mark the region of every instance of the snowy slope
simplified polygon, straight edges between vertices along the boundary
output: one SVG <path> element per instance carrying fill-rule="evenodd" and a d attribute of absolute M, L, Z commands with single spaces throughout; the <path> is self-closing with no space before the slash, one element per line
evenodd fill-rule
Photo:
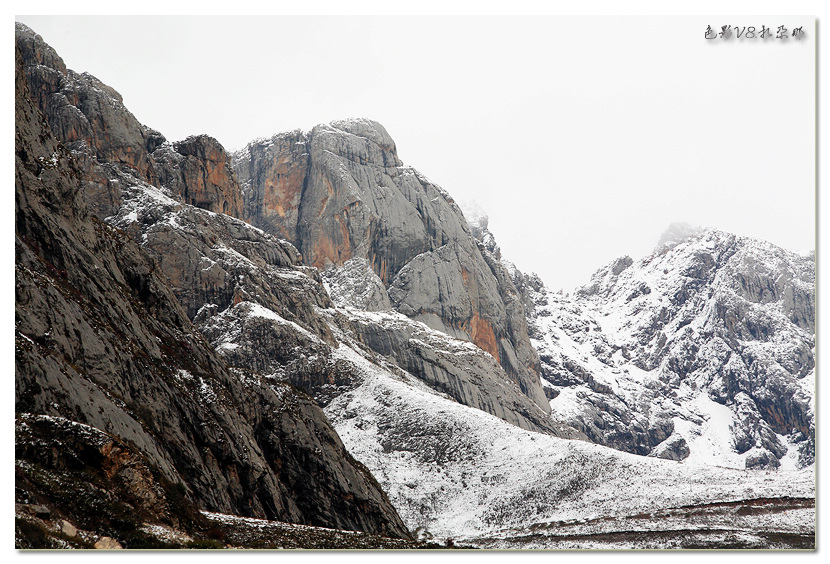
<path fill-rule="evenodd" d="M 332 401 L 325 410 L 350 452 L 372 471 L 410 528 L 428 532 L 439 540 L 448 537 L 470 540 L 476 537 L 497 535 L 503 529 L 527 530 L 531 524 L 632 516 L 680 507 L 728 501 L 789 496 L 796 498 L 814 498 L 814 483 L 812 471 L 789 472 L 735 470 L 703 464 L 670 461 L 633 455 L 582 441 L 574 441 L 522 430 L 490 415 L 459 404 L 405 378 L 394 377 L 345 344 L 335 354 L 354 365 L 363 376 L 363 383 Z M 500 546 L 513 547 L 508 538 Z"/>
<path fill-rule="evenodd" d="M 780 518 L 771 525 L 762 522 L 766 517 L 747 517 L 741 526 L 752 531 L 766 527 L 809 537 L 812 533 L 814 482 L 812 470 L 791 472 L 721 468 L 691 460 L 680 462 L 638 456 L 582 441 L 564 439 L 519 428 L 481 410 L 464 405 L 361 344 L 349 324 L 337 321 L 344 317 L 354 322 L 413 323 L 397 314 L 320 308 L 316 313 L 330 325 L 334 342 L 329 347 L 316 340 L 323 362 L 348 376 L 348 385 L 340 386 L 326 397 L 325 412 L 350 453 L 371 471 L 408 527 L 423 538 L 496 547 L 561 546 L 562 540 L 551 536 L 529 544 L 520 536 L 532 528 L 558 527 L 557 523 L 589 523 L 594 519 L 615 519 L 624 524 L 640 515 L 638 523 L 652 530 L 665 530 L 692 505 L 705 513 L 704 506 L 725 502 L 745 503 L 749 500 L 794 498 L 802 505 L 778 514 Z M 242 302 L 228 309 L 227 323 L 217 314 L 208 333 L 220 352 L 232 359 L 246 343 L 233 344 L 246 336 L 237 327 L 268 319 L 281 340 L 300 343 L 310 338 L 305 329 L 267 312 L 263 306 Z M 456 340 L 457 352 L 469 354 L 470 343 Z M 609 546 L 641 546 L 640 541 L 628 539 Z M 424 343 L 438 337 L 424 327 Z M 698 518 L 699 527 L 707 527 L 708 513 Z M 276 371 L 270 377 L 283 380 L 289 376 Z M 653 520 L 642 515 L 661 514 Z M 660 513 L 675 510 L 667 517 Z M 710 518 L 723 519 L 722 513 Z"/>
<path fill-rule="evenodd" d="M 723 376 L 723 357 L 729 367 L 745 357 L 781 359 L 775 365 L 800 370 L 792 381 L 792 405 L 805 407 L 809 433 L 813 433 L 813 369 L 811 321 L 796 311 L 810 285 L 803 272 L 792 270 L 793 290 L 771 288 L 790 301 L 768 300 L 775 306 L 761 308 L 727 283 L 745 272 L 728 262 L 742 253 L 721 251 L 721 233 L 692 245 L 667 247 L 637 264 L 624 260 L 601 271 L 582 294 L 571 298 L 550 292 L 539 282 L 523 277 L 522 292 L 531 303 L 531 336 L 540 352 L 554 419 L 566 422 L 618 449 L 532 432 L 460 403 L 434 383 L 407 372 L 400 350 L 396 360 L 366 346 L 366 325 L 406 335 L 405 343 L 433 356 L 473 359 L 490 358 L 472 344 L 446 336 L 392 312 L 313 306 L 314 317 L 294 318 L 285 306 L 259 289 L 281 282 L 281 296 L 308 296 L 315 281 L 299 268 L 267 266 L 231 238 L 231 231 L 219 230 L 206 257 L 241 281 L 263 279 L 231 303 L 197 316 L 205 336 L 233 365 L 250 365 L 270 378 L 310 384 L 326 407 L 325 411 L 350 453 L 370 469 L 409 528 L 441 541 L 451 538 L 487 547 L 570 547 L 574 540 L 549 533 L 567 523 L 576 536 L 637 523 L 649 531 L 666 531 L 694 505 L 698 529 L 728 518 L 724 511 L 708 512 L 711 504 L 734 503 L 735 512 L 752 500 L 793 498 L 795 506 L 773 511 L 779 519 L 756 513 L 742 517 L 740 529 L 810 536 L 815 492 L 813 466 L 799 459 L 799 435 L 775 433 L 770 422 L 754 426 L 757 443 L 740 453 L 735 448 L 742 422 L 760 420 L 759 388 L 733 390 Z M 129 231 L 137 222 L 150 238 L 163 225 L 172 231 L 192 229 L 189 209 L 145 188 L 128 197 L 120 216 L 110 219 Z M 377 283 L 362 285 L 325 276 L 326 283 L 338 295 L 365 295 L 361 305 L 379 304 Z M 700 281 L 689 275 L 704 248 L 724 263 Z M 767 462 L 780 459 L 780 470 L 744 470 L 749 458 L 767 454 Z M 705 335 L 685 371 L 679 371 L 680 353 L 689 350 L 690 335 Z M 733 312 L 750 312 L 745 321 L 725 325 L 719 307 L 728 300 Z M 767 340 L 753 339 L 749 326 L 758 332 L 761 318 L 770 320 Z M 602 546 L 657 546 L 627 537 Z M 493 397 L 505 397 L 508 390 L 481 383 Z M 548 531 L 530 542 L 523 536 L 530 530 Z M 793 361 L 793 348 L 807 351 L 800 362 Z M 295 376 L 329 378 L 318 384 Z M 208 222 L 224 216 L 200 212 Z M 770 545 L 763 537 L 755 540 L 760 547 Z"/>

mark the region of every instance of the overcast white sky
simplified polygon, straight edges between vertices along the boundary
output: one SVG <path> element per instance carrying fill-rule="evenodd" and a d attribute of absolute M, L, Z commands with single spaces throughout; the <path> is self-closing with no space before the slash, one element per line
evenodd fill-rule
<path fill-rule="evenodd" d="M 53 46 L 72 70 L 89 72 L 122 93 L 126 105 L 140 121 L 175 141 L 196 133 L 209 133 L 231 151 L 255 138 L 348 117 L 367 117 L 381 122 L 396 141 L 400 158 L 446 189 L 457 200 L 475 200 L 489 215 L 491 228 L 505 255 L 524 271 L 537 271 L 551 288 L 568 290 L 587 282 L 593 270 L 626 253 L 637 259 L 649 253 L 669 223 L 683 221 L 762 238 L 792 250 L 815 249 L 815 23 L 811 17 L 466 17 L 446 18 L 406 17 L 18 17 Z M 705 28 L 725 26 L 804 27 L 805 40 L 705 40 Z"/>

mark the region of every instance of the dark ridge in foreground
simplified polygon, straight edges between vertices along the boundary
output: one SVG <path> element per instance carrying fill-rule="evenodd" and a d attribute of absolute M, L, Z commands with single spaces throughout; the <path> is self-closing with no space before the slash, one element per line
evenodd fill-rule
<path fill-rule="evenodd" d="M 88 209 L 88 180 L 101 165 L 92 166 L 54 137 L 50 124 L 31 98 L 34 86 L 47 109 L 73 92 L 88 96 L 90 115 L 83 118 L 98 146 L 96 159 L 111 159 L 106 164 L 152 178 L 151 163 L 113 129 L 103 128 L 112 138 L 101 137 L 95 126 L 102 119 L 128 115 L 114 90 L 83 85 L 90 81 L 65 70 L 59 57 L 32 31 L 18 23 L 16 56 L 15 209 L 15 389 L 17 477 L 16 501 L 25 506 L 44 506 L 78 522 L 99 514 L 98 535 L 119 537 L 145 523 L 177 526 L 177 496 L 201 509 L 410 539 L 408 530 L 372 475 L 350 455 L 314 399 L 286 383 L 264 381 L 257 373 L 229 368 L 189 319 L 155 260 L 126 233 L 103 222 Z M 130 495 L 126 506 L 118 496 L 108 494 L 113 479 Z M 66 471 L 78 478 L 90 473 L 89 483 L 70 479 L 63 488 L 60 478 Z M 80 503 L 82 490 L 90 493 L 89 504 Z"/>

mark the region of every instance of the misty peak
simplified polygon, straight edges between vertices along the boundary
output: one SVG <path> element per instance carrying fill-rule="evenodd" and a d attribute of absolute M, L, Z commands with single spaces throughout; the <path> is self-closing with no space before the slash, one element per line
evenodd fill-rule
<path fill-rule="evenodd" d="M 694 226 L 684 222 L 673 222 L 661 236 L 655 248 L 656 250 L 666 244 L 677 245 L 685 240 L 702 232 L 703 228 L 699 226 Z"/>

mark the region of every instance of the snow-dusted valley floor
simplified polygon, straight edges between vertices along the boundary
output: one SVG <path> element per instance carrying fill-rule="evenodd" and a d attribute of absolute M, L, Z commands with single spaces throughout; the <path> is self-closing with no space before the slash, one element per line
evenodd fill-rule
<path fill-rule="evenodd" d="M 581 441 L 567 440 L 523 430 L 485 413 L 456 403 L 403 376 L 396 376 L 372 363 L 355 350 L 341 344 L 335 355 L 358 366 L 363 380 L 359 386 L 335 399 L 325 410 L 350 452 L 368 467 L 377 478 L 408 526 L 423 536 L 488 548 L 586 548 L 727 547 L 780 546 L 804 548 L 813 546 L 815 485 L 812 467 L 799 471 L 742 470 L 637 456 Z"/>
<path fill-rule="evenodd" d="M 627 516 L 533 524 L 526 528 L 501 530 L 490 536 L 472 539 L 471 544 L 479 548 L 494 549 L 705 549 L 814 549 L 815 500 L 800 498 L 759 499 L 695 505 Z"/>

